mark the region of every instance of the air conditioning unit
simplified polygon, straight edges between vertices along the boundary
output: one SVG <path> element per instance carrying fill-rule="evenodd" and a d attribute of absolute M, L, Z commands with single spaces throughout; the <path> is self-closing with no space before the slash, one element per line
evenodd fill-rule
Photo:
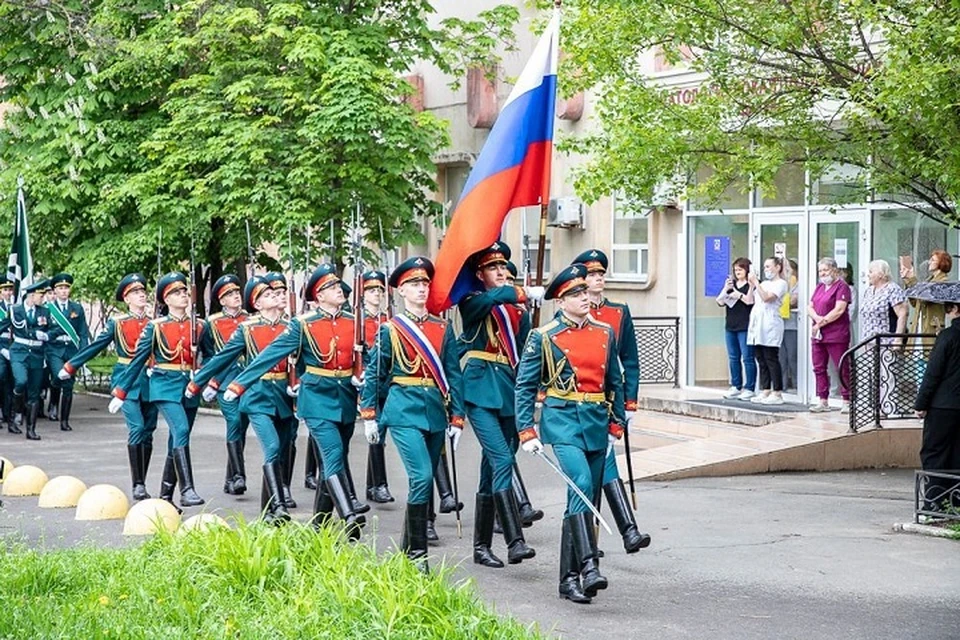
<path fill-rule="evenodd" d="M 563 197 L 551 199 L 548 208 L 548 226 L 563 228 L 584 228 L 584 204 L 575 197 Z"/>

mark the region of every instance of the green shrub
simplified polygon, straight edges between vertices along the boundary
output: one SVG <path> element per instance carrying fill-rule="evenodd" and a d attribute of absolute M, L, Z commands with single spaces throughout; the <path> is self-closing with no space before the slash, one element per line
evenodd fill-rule
<path fill-rule="evenodd" d="M 369 545 L 347 543 L 339 530 L 313 531 L 311 527 L 293 524 L 279 528 L 241 523 L 237 529 L 220 529 L 186 535 L 162 535 L 126 549 L 80 548 L 44 552 L 18 547 L 0 550 L 0 638 L 327 638 L 344 639 L 497 638 L 538 638 L 540 633 L 513 620 L 498 617 L 481 602 L 470 583 L 454 584 L 450 568 L 442 568 L 425 577 L 399 553 L 379 557 Z"/>

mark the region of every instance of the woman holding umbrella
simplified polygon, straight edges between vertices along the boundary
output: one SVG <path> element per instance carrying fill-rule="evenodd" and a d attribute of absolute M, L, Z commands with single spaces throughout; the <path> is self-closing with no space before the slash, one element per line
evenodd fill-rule
<path fill-rule="evenodd" d="M 943 304 L 917 298 L 912 303 L 915 313 L 910 329 L 910 333 L 928 333 L 937 334 L 945 325 L 945 310 Z M 945 251 L 938 249 L 932 252 L 928 264 L 929 276 L 925 282 L 930 283 L 946 282 L 952 269 L 952 257 Z M 901 266 L 901 274 L 905 287 L 911 288 L 918 283 L 913 267 Z"/>
<path fill-rule="evenodd" d="M 956 474 L 960 473 L 960 323 L 954 322 L 939 333 L 929 358 L 923 379 L 914 407 L 918 416 L 924 419 L 922 442 L 920 454 L 923 471 L 942 472 Z M 929 478 L 923 496 L 923 509 L 927 511 L 940 511 L 945 501 L 949 501 L 948 506 L 960 507 L 960 484 L 941 478 Z M 952 321 L 960 315 L 960 283 L 943 283 L 931 286 L 927 301 L 941 305 L 944 310 L 946 320 Z"/>

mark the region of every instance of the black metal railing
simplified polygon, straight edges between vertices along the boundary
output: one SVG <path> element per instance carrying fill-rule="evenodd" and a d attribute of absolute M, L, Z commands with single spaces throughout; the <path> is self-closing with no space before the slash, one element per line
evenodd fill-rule
<path fill-rule="evenodd" d="M 881 428 L 883 420 L 915 418 L 913 406 L 936 336 L 935 334 L 899 334 L 889 333 L 877 335 L 862 341 L 844 353 L 840 361 L 850 358 L 850 431 L 855 432 L 865 427 Z"/>
<path fill-rule="evenodd" d="M 955 475 L 959 472 L 924 471 L 918 470 L 915 474 L 915 522 L 919 522 L 921 516 L 925 516 L 960 522 L 960 475 Z"/>
<path fill-rule="evenodd" d="M 633 316 L 632 320 L 637 342 L 641 384 L 649 384 L 672 383 L 675 388 L 679 388 L 679 362 L 680 318 L 673 316 Z"/>

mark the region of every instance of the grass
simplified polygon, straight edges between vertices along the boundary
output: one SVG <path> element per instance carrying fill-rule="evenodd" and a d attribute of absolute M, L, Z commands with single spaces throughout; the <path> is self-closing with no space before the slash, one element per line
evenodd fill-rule
<path fill-rule="evenodd" d="M 325 529 L 318 534 L 309 527 L 292 524 L 281 528 L 240 523 L 235 530 L 222 528 L 182 535 L 160 535 L 128 549 L 80 548 L 43 552 L 18 546 L 0 550 L 0 638 L 321 638 L 352 639 L 489 638 L 504 639 L 541 637 L 537 630 L 497 616 L 480 601 L 470 582 L 454 584 L 450 568 L 435 569 L 426 577 L 399 553 L 380 558 L 371 546 L 347 543 L 339 530 Z"/>

